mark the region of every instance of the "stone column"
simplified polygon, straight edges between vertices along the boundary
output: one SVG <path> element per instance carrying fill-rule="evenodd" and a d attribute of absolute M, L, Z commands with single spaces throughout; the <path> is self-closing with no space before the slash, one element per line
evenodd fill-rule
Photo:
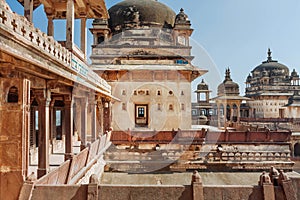
<path fill-rule="evenodd" d="M 66 127 L 65 122 L 65 110 L 63 107 L 61 110 L 61 127 L 62 131 L 61 129 L 62 137 L 63 142 L 65 142 L 65 134 L 66 136 L 65 132 L 66 134 L 65 127 Z"/>
<path fill-rule="evenodd" d="M 240 109 L 240 105 L 237 105 L 237 123 L 241 122 L 240 121 L 241 114 L 239 113 L 241 112 Z"/>
<path fill-rule="evenodd" d="M 97 130 L 96 123 L 97 113 L 96 115 L 97 109 L 97 103 L 95 101 L 91 101 L 93 102 L 90 102 L 91 110 L 91 142 L 94 142 L 97 138 Z"/>
<path fill-rule="evenodd" d="M 80 137 L 81 129 L 81 114 L 80 110 L 81 110 L 80 100 L 76 99 L 76 101 L 74 98 L 74 112 L 73 110 L 74 114 L 74 129 L 75 127 L 74 134 L 76 131 L 77 136 Z"/>
<path fill-rule="evenodd" d="M 87 190 L 88 195 L 87 196 L 87 200 L 98 200 L 98 180 L 97 175 L 93 174 L 90 177 L 88 187 L 88 192 Z"/>
<path fill-rule="evenodd" d="M 67 0 L 67 4 L 66 19 L 67 20 L 66 25 L 66 48 L 70 50 L 74 49 L 73 48 L 74 38 L 74 0 Z"/>
<path fill-rule="evenodd" d="M 50 132 L 49 136 L 50 144 L 52 144 L 52 153 L 53 151 L 53 138 L 54 140 L 56 133 L 55 135 L 56 131 L 56 115 L 54 107 L 55 100 L 52 100 L 50 104 L 50 108 L 49 106 L 50 112 Z"/>
<path fill-rule="evenodd" d="M 223 104 L 223 110 L 224 108 L 223 112 L 224 111 L 223 115 L 224 113 L 224 123 L 223 121 L 224 124 L 225 130 L 227 126 L 226 122 L 227 118 L 227 101 L 224 106 Z"/>
<path fill-rule="evenodd" d="M 86 147 L 87 141 L 87 113 L 88 103 L 87 98 L 83 98 L 82 100 L 81 98 L 81 112 L 80 110 L 81 116 L 81 124 L 80 122 L 81 126 L 80 134 L 81 142 L 81 150 L 82 150 Z"/>
<path fill-rule="evenodd" d="M 48 20 L 47 33 L 48 36 L 54 36 L 54 30 L 53 17 L 54 16 L 50 15 L 48 17 L 47 15 Z"/>
<path fill-rule="evenodd" d="M 42 91 L 35 92 L 37 101 L 38 101 L 38 122 L 39 132 L 38 163 L 38 170 L 37 174 L 39 178 L 43 176 L 49 172 L 49 135 L 50 131 L 49 116 L 49 107 L 51 99 L 51 92 L 48 90 L 40 90 Z"/>
<path fill-rule="evenodd" d="M 104 111 L 103 116 L 103 125 L 104 130 L 103 130 L 104 132 L 109 131 L 109 130 L 111 126 L 111 113 L 110 102 L 106 100 L 105 100 L 103 104 L 104 106 L 103 113 Z"/>
<path fill-rule="evenodd" d="M 297 193 L 295 192 L 293 184 L 289 177 L 282 171 L 284 170 L 280 170 L 279 178 L 278 180 L 279 184 L 283 189 L 285 196 L 286 200 L 297 200 Z"/>
<path fill-rule="evenodd" d="M 209 92 L 206 92 L 206 102 L 209 102 Z"/>
<path fill-rule="evenodd" d="M 221 125 L 220 120 L 220 105 L 221 104 L 217 103 L 217 117 L 218 123 L 218 127 L 219 129 Z"/>
<path fill-rule="evenodd" d="M 87 42 L 86 33 L 86 16 L 82 17 L 81 18 L 81 43 L 80 48 L 81 46 L 81 50 L 84 54 L 86 58 L 86 40 Z"/>
<path fill-rule="evenodd" d="M 271 177 L 264 171 L 260 176 L 259 183 L 258 181 L 260 187 L 262 187 L 263 199 L 266 200 L 275 200 L 275 197 L 274 186 L 271 181 Z"/>
<path fill-rule="evenodd" d="M 64 121 L 65 139 L 65 160 L 71 159 L 73 155 L 73 141 L 72 143 L 73 135 L 73 100 L 71 96 L 66 96 L 64 100 L 64 105 L 65 103 L 64 110 L 64 116 L 63 121 Z"/>
<path fill-rule="evenodd" d="M 93 33 L 93 43 L 94 41 L 93 45 L 97 45 L 98 44 L 98 40 L 97 33 Z"/>
<path fill-rule="evenodd" d="M 108 41 L 109 37 L 108 39 L 109 35 L 109 32 L 108 31 L 104 31 L 104 40 L 105 42 Z"/>
<path fill-rule="evenodd" d="M 230 122 L 233 122 L 233 118 L 234 110 L 233 105 L 230 105 Z"/>
<path fill-rule="evenodd" d="M 96 111 L 96 133 L 98 134 L 97 136 L 97 137 L 101 136 L 99 134 L 101 134 L 102 135 L 104 131 L 103 124 L 103 115 L 104 111 L 103 110 L 103 106 L 102 101 L 98 100 L 97 102 Z"/>
<path fill-rule="evenodd" d="M 28 21 L 32 22 L 33 20 L 33 0 L 24 0 L 24 15 L 27 19 Z"/>
<path fill-rule="evenodd" d="M 201 178 L 198 172 L 198 171 L 195 170 L 193 173 L 192 178 L 192 190 L 193 198 L 191 199 L 196 200 L 204 200 L 203 186 Z"/>

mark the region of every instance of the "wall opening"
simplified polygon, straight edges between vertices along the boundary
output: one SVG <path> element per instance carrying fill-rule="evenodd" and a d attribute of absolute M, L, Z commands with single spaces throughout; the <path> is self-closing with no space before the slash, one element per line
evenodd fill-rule
<path fill-rule="evenodd" d="M 7 102 L 10 103 L 17 103 L 18 101 L 18 88 L 14 86 L 12 86 L 9 90 L 7 97 Z"/>

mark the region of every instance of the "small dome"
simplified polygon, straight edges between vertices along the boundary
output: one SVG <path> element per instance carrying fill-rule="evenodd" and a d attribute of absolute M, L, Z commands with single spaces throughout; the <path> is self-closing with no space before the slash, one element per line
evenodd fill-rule
<path fill-rule="evenodd" d="M 179 14 L 177 14 L 175 20 L 175 24 L 190 24 L 190 21 L 188 17 L 184 12 L 184 10 L 185 9 L 181 8 Z"/>
<path fill-rule="evenodd" d="M 165 5 L 155 0 L 125 0 L 113 6 L 108 10 L 110 17 L 109 22 L 110 28 L 114 31 L 124 27 L 126 23 L 140 23 L 141 25 L 160 26 L 166 28 L 173 28 L 176 14 L 172 9 Z"/>
<path fill-rule="evenodd" d="M 278 61 L 272 60 L 271 54 L 273 53 L 268 48 L 268 58 L 266 61 L 262 62 L 262 64 L 256 67 L 252 72 L 255 74 L 259 75 L 261 72 L 266 71 L 272 76 L 274 75 L 275 76 L 280 75 L 287 76 L 289 75 L 289 71 L 288 67 L 282 64 L 278 63 Z"/>
<path fill-rule="evenodd" d="M 249 74 L 246 80 L 247 83 L 250 83 L 251 82 L 252 76 Z"/>
<path fill-rule="evenodd" d="M 291 77 L 299 77 L 298 73 L 295 71 L 295 70 L 294 68 L 291 74 Z"/>
<path fill-rule="evenodd" d="M 224 96 L 222 95 L 233 96 L 238 96 L 239 94 L 239 85 L 236 83 L 232 81 L 230 73 L 230 69 L 228 68 L 225 73 L 225 79 L 218 87 L 218 96 Z"/>
<path fill-rule="evenodd" d="M 197 90 L 208 90 L 208 86 L 204 81 L 204 79 L 202 79 L 201 83 L 197 85 Z"/>

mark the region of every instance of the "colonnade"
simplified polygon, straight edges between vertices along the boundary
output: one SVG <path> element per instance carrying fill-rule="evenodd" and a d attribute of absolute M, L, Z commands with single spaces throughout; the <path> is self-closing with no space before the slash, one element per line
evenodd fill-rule
<path fill-rule="evenodd" d="M 50 144 L 54 148 L 52 141 L 55 140 L 64 140 L 65 160 L 71 159 L 73 155 L 73 142 L 74 134 L 77 133 L 80 141 L 80 148 L 81 150 L 85 148 L 89 142 L 94 142 L 98 137 L 100 135 L 109 130 L 111 118 L 110 108 L 110 100 L 104 97 L 98 96 L 92 92 L 92 95 L 87 95 L 87 93 L 82 93 L 86 95 L 79 96 L 71 94 L 60 96 L 56 94 L 52 96 L 50 90 L 43 89 L 41 90 L 32 90 L 31 105 L 33 112 L 29 112 L 33 115 L 30 119 L 35 121 L 30 122 L 30 143 L 31 147 L 38 147 L 38 170 L 37 174 L 39 178 L 49 172 L 49 154 Z M 57 120 L 61 129 L 58 138 L 57 135 Z M 56 111 L 59 111 L 60 120 L 56 118 Z"/>

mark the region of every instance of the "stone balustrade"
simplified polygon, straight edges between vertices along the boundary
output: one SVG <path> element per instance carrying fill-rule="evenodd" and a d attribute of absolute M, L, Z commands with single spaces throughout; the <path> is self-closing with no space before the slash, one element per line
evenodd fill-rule
<path fill-rule="evenodd" d="M 144 151 L 138 152 L 140 151 L 120 150 L 115 149 L 112 151 L 107 151 L 105 154 L 105 159 L 108 160 L 112 160 L 117 161 L 115 160 L 124 161 L 132 161 L 136 160 L 143 161 L 148 161 L 167 160 L 177 160 L 182 156 L 182 152 L 177 150 L 170 150 L 150 151 Z"/>
<path fill-rule="evenodd" d="M 1 31 L 5 31 L 9 35 L 11 36 L 11 40 L 15 40 L 20 42 L 24 46 L 28 48 L 34 47 L 41 55 L 41 57 L 46 57 L 51 63 L 55 62 L 65 69 L 73 74 L 77 75 L 76 81 L 80 83 L 84 83 L 92 88 L 96 90 L 100 88 L 102 90 L 110 94 L 111 92 L 111 86 L 90 69 L 88 65 L 80 58 L 64 47 L 52 37 L 44 33 L 40 30 L 34 27 L 32 23 L 28 21 L 25 17 L 12 12 L 7 4 L 4 3 L 0 5 L 0 27 Z M 53 72 L 58 73 L 55 69 L 48 68 L 48 70 Z"/>
<path fill-rule="evenodd" d="M 267 151 L 263 152 L 261 151 L 247 151 L 243 152 L 207 152 L 206 157 L 205 155 L 204 160 L 213 162 L 216 161 L 234 161 L 243 162 L 252 161 L 250 162 L 257 161 L 290 161 L 290 152 L 285 152 Z M 195 158 L 201 160 L 201 158 L 197 157 Z M 200 153 L 203 154 L 203 153 L 204 152 Z"/>

